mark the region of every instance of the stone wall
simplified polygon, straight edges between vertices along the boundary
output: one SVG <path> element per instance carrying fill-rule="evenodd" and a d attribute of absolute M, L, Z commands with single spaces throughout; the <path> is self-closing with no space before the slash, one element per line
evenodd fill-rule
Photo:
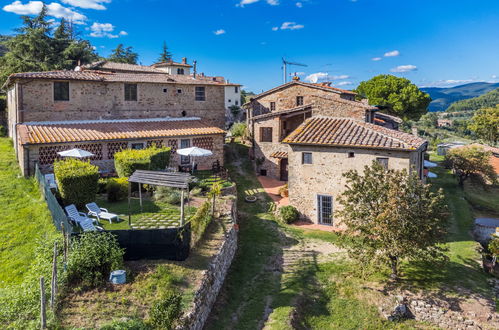
<path fill-rule="evenodd" d="M 225 110 L 224 85 L 199 85 L 205 87 L 206 95 L 206 101 L 195 101 L 195 85 L 187 84 L 179 84 L 137 83 L 137 101 L 124 101 L 124 83 L 112 82 L 70 81 L 70 101 L 53 101 L 53 81 L 35 80 L 18 85 L 21 90 L 22 100 L 20 115 L 17 122 L 48 121 L 83 120 L 106 119 L 126 119 L 172 117 L 199 117 L 209 123 L 223 129 L 225 121 Z"/>
<path fill-rule="evenodd" d="M 288 183 L 290 204 L 296 207 L 304 219 L 317 223 L 317 194 L 333 196 L 333 211 L 338 210 L 339 205 L 336 201 L 337 196 L 344 191 L 346 183 L 343 173 L 349 170 L 356 170 L 362 174 L 365 165 L 370 165 L 377 157 L 388 158 L 388 168 L 397 170 L 404 169 L 408 170 L 416 163 L 412 160 L 416 158 L 412 154 L 417 152 L 396 151 L 371 149 L 310 146 L 293 145 L 289 154 L 289 179 Z M 312 164 L 302 164 L 302 152 L 312 152 Z M 353 157 L 349 157 L 350 152 L 354 152 Z M 333 218 L 334 225 L 338 224 Z"/>
<path fill-rule="evenodd" d="M 237 215 L 236 202 L 232 200 L 231 216 L 233 223 L 228 228 L 225 239 L 218 252 L 210 263 L 201 280 L 199 288 L 195 294 L 193 301 L 189 310 L 181 320 L 177 329 L 202 330 L 216 300 L 232 262 L 234 256 L 237 249 L 237 227 L 235 224 L 237 221 Z"/>

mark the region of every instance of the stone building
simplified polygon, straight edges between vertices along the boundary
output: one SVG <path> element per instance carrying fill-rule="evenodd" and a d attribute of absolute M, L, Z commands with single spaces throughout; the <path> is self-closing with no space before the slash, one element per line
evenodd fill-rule
<path fill-rule="evenodd" d="M 107 169 L 112 159 L 106 149 L 109 143 L 138 147 L 141 142 L 145 147 L 149 141 L 161 140 L 164 145 L 169 145 L 175 139 L 179 148 L 195 145 L 204 145 L 218 153 L 214 157 L 222 162 L 222 136 L 225 123 L 225 88 L 235 84 L 228 84 L 223 77 L 210 77 L 202 75 L 190 75 L 188 70 L 180 74 L 170 74 L 163 68 L 175 66 L 189 68 L 187 63 L 175 63 L 157 64 L 150 67 L 101 61 L 69 71 L 30 72 L 11 75 L 3 87 L 7 91 L 8 99 L 7 106 L 9 135 L 13 138 L 19 161 L 25 174 L 32 173 L 33 162 L 42 157 L 44 165 L 50 165 L 54 158 L 54 152 L 83 144 L 100 154 L 92 160 Z M 45 137 L 36 142 L 36 136 Z M 45 139 L 48 134 L 52 134 L 50 139 Z M 179 124 L 181 129 L 174 126 Z"/>
<path fill-rule="evenodd" d="M 282 141 L 289 146 L 289 173 L 288 184 L 290 203 L 297 208 L 303 218 L 318 224 L 339 225 L 341 221 L 335 221 L 333 214 L 339 207 L 336 202 L 336 198 L 345 190 L 346 181 L 342 174 L 350 170 L 364 171 L 364 166 L 369 166 L 375 161 L 390 169 L 416 171 L 418 176 L 423 179 L 423 165 L 427 142 L 420 138 L 410 134 L 349 118 L 337 118 L 321 116 L 315 116 L 308 119 Z"/>

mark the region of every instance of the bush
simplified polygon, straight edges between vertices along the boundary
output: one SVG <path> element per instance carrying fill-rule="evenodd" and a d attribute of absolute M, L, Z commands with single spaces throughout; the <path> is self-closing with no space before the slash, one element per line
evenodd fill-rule
<path fill-rule="evenodd" d="M 67 265 L 66 279 L 68 284 L 72 286 L 76 285 L 80 285 L 84 288 L 92 288 L 104 283 L 107 281 L 111 271 L 119 269 L 123 266 L 123 260 L 124 250 L 119 247 L 116 237 L 110 233 L 102 232 L 86 232 L 73 239 L 70 249 Z"/>
<path fill-rule="evenodd" d="M 247 128 L 247 127 L 246 123 L 242 122 L 237 122 L 239 123 L 234 123 L 232 127 L 231 128 L 231 132 L 232 136 L 237 137 L 242 137 L 246 136 Z"/>
<path fill-rule="evenodd" d="M 66 205 L 73 204 L 80 208 L 86 204 L 94 201 L 98 190 L 98 180 L 99 178 L 98 167 L 93 165 L 88 162 L 72 158 L 68 158 L 54 163 L 54 171 L 58 184 L 59 191 L 63 200 Z"/>
<path fill-rule="evenodd" d="M 135 170 L 160 170 L 166 168 L 170 159 L 170 152 L 171 148 L 165 147 L 157 148 L 159 147 L 153 146 L 149 148 L 137 150 L 133 149 L 128 149 L 120 151 L 114 154 L 115 169 L 119 177 L 128 177 L 132 175 Z"/>
<path fill-rule="evenodd" d="M 288 185 L 288 184 L 283 185 L 285 186 L 280 187 L 278 192 L 281 197 L 287 197 L 289 196 Z"/>
<path fill-rule="evenodd" d="M 150 327 L 141 320 L 139 319 L 130 319 L 128 320 L 118 320 L 112 321 L 112 322 L 101 327 L 100 330 L 147 330 L 151 329 Z"/>
<path fill-rule="evenodd" d="M 127 197 L 128 193 L 128 179 L 125 177 L 121 178 L 112 178 L 107 181 L 107 187 L 106 185 L 107 195 L 107 200 L 110 202 L 115 202 L 123 200 Z"/>
<path fill-rule="evenodd" d="M 211 202 L 205 202 L 197 210 L 194 216 L 190 220 L 191 226 L 191 230 L 193 237 L 192 242 L 193 247 L 202 237 L 212 219 L 212 216 L 210 211 L 211 207 Z"/>
<path fill-rule="evenodd" d="M 289 224 L 297 220 L 299 216 L 297 209 L 293 206 L 287 205 L 289 206 L 284 206 L 280 208 L 280 217 L 282 221 L 288 224 Z"/>
<path fill-rule="evenodd" d="M 202 190 L 203 192 L 202 188 L 198 187 L 196 187 L 194 188 L 190 191 L 190 194 L 193 196 L 198 196 L 202 195 Z"/>
<path fill-rule="evenodd" d="M 181 193 L 179 189 L 168 187 L 157 187 L 157 188 L 154 194 L 154 199 L 159 202 L 177 205 L 181 203 Z"/>
<path fill-rule="evenodd" d="M 97 192 L 98 194 L 102 194 L 107 192 L 107 189 L 108 179 L 104 178 L 99 178 L 98 181 L 98 188 Z"/>
<path fill-rule="evenodd" d="M 175 329 L 175 324 L 181 314 L 181 296 L 179 293 L 169 292 L 160 301 L 155 302 L 149 313 L 150 318 L 150 322 L 153 327 L 157 329 Z"/>
<path fill-rule="evenodd" d="M 0 125 L 0 137 L 4 137 L 7 136 L 7 129 L 2 125 Z"/>

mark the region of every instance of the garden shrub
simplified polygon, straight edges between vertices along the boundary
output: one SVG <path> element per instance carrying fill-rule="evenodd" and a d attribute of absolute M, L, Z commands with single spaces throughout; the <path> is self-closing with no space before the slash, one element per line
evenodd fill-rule
<path fill-rule="evenodd" d="M 246 136 L 247 128 L 247 127 L 246 123 L 242 122 L 237 122 L 239 123 L 234 123 L 232 127 L 231 128 L 231 132 L 232 136 L 237 137 L 242 137 Z"/>
<path fill-rule="evenodd" d="M 120 151 L 114 154 L 114 160 L 116 172 L 117 172 L 119 177 L 128 177 L 132 175 L 135 170 L 158 170 L 165 169 L 169 163 L 170 157 L 170 152 L 171 148 L 167 147 L 162 147 L 160 148 L 153 146 L 146 149 L 128 149 Z"/>
<path fill-rule="evenodd" d="M 106 188 L 107 192 L 107 200 L 110 202 L 115 202 L 123 200 L 128 196 L 128 179 L 125 177 L 121 178 L 112 178 L 108 180 Z"/>
<path fill-rule="evenodd" d="M 174 329 L 177 321 L 181 314 L 181 298 L 182 300 L 181 294 L 170 291 L 165 294 L 163 298 L 155 302 L 152 307 L 149 313 L 150 320 L 149 321 L 152 326 L 156 329 Z"/>
<path fill-rule="evenodd" d="M 200 196 L 202 193 L 202 188 L 198 187 L 196 187 L 194 188 L 190 191 L 190 194 L 193 196 Z"/>
<path fill-rule="evenodd" d="M 97 192 L 98 194 L 102 194 L 107 192 L 107 189 L 108 179 L 104 178 L 99 178 L 98 181 L 98 188 Z"/>
<path fill-rule="evenodd" d="M 278 192 L 281 197 L 288 197 L 289 195 L 288 184 L 283 185 L 285 186 L 280 187 Z"/>
<path fill-rule="evenodd" d="M 124 250 L 120 248 L 116 238 L 113 234 L 105 232 L 86 232 L 77 237 L 72 241 L 68 258 L 66 275 L 67 283 L 72 286 L 79 285 L 83 288 L 93 288 L 107 281 L 111 271 L 119 269 L 123 266 L 123 260 Z"/>
<path fill-rule="evenodd" d="M 0 126 L 0 137 L 4 137 L 7 136 L 7 130 L 5 126 L 1 125 Z"/>
<path fill-rule="evenodd" d="M 197 210 L 193 217 L 190 219 L 192 236 L 192 245 L 194 246 L 202 237 L 212 219 L 211 210 L 211 203 L 207 201 L 200 206 Z"/>
<path fill-rule="evenodd" d="M 90 164 L 90 162 L 72 158 L 68 158 L 54 163 L 54 171 L 58 184 L 59 191 L 63 200 L 66 205 L 73 204 L 80 208 L 86 204 L 94 201 L 98 190 L 98 183 L 99 175 L 97 166 Z"/>
<path fill-rule="evenodd" d="M 159 202 L 176 205 L 179 205 L 181 202 L 181 194 L 180 190 L 176 188 L 159 186 L 154 193 L 154 199 Z"/>
<path fill-rule="evenodd" d="M 294 206 L 288 205 L 289 206 L 284 206 L 279 209 L 280 217 L 282 221 L 288 224 L 289 224 L 297 220 L 299 216 L 299 214 L 297 210 Z"/>
<path fill-rule="evenodd" d="M 100 330 L 149 330 L 152 328 L 146 324 L 142 320 L 138 319 L 129 319 L 127 320 L 115 320 L 101 327 L 100 326 Z"/>

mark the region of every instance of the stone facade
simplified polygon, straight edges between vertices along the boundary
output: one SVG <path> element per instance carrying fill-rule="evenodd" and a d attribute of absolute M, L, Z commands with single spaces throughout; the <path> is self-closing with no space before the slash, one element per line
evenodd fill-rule
<path fill-rule="evenodd" d="M 205 323 L 217 298 L 233 259 L 237 249 L 237 243 L 238 239 L 236 225 L 230 225 L 226 234 L 225 239 L 222 245 L 205 272 L 198 289 L 194 296 L 193 301 L 189 310 L 184 316 L 179 323 L 178 329 L 200 330 L 204 328 Z M 237 222 L 237 217 L 236 202 L 232 201 L 231 217 L 234 224 Z"/>
<path fill-rule="evenodd" d="M 321 195 L 332 196 L 332 208 L 334 213 L 340 207 L 336 202 L 336 198 L 345 190 L 346 179 L 341 175 L 349 170 L 356 170 L 363 173 L 364 166 L 369 165 L 377 158 L 388 158 L 388 168 L 397 170 L 404 169 L 408 170 L 413 169 L 420 171 L 422 164 L 423 150 L 415 151 L 395 151 L 379 149 L 330 147 L 314 146 L 292 145 L 289 155 L 289 179 L 288 183 L 290 203 L 298 209 L 303 219 L 318 223 L 317 196 Z M 302 152 L 312 152 L 312 164 L 302 164 Z M 333 218 L 333 226 L 339 226 L 341 221 Z"/>
<path fill-rule="evenodd" d="M 168 137 L 150 138 L 146 139 L 94 142 L 30 145 L 19 146 L 18 155 L 20 162 L 21 171 L 26 175 L 30 175 L 34 174 L 35 161 L 39 164 L 40 169 L 45 173 L 53 171 L 53 162 L 58 151 L 68 150 L 72 148 L 80 148 L 92 152 L 95 156 L 91 158 L 91 163 L 98 166 L 101 171 L 106 172 L 114 172 L 114 162 L 113 153 L 123 148 L 130 148 L 134 144 L 141 144 L 145 147 L 155 144 L 162 146 L 171 147 L 171 152 L 170 167 L 177 168 L 181 162 L 180 156 L 175 152 L 181 144 L 181 140 L 189 140 L 190 146 L 198 146 L 202 148 L 211 150 L 214 155 L 206 157 L 198 157 L 194 160 L 198 165 L 198 169 L 211 169 L 213 162 L 218 161 L 222 167 L 224 163 L 223 150 L 223 142 L 224 137 L 221 135 L 208 135 L 204 136 Z"/>
<path fill-rule="evenodd" d="M 137 101 L 125 101 L 124 82 L 70 81 L 69 101 L 54 101 L 54 81 L 44 80 L 34 80 L 15 84 L 13 88 L 19 89 L 18 93 L 23 96 L 17 100 L 14 94 L 12 98 L 9 91 L 9 117 L 15 118 L 15 109 L 20 110 L 17 120 L 10 120 L 11 124 L 17 122 L 59 121 L 76 120 L 105 119 L 128 119 L 172 117 L 199 117 L 212 125 L 223 128 L 225 120 L 224 85 L 199 85 L 205 87 L 206 101 L 195 101 L 195 89 L 198 85 L 190 84 L 177 84 L 137 83 Z"/>

